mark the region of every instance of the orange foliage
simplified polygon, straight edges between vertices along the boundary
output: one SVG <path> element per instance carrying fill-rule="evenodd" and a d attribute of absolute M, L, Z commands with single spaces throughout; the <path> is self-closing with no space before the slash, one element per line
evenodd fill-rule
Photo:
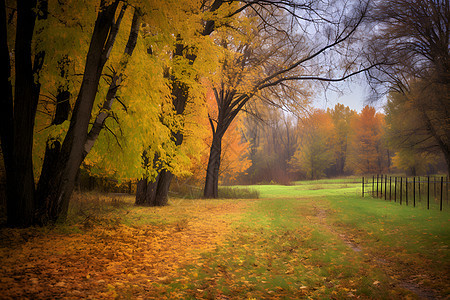
<path fill-rule="evenodd" d="M 230 225 L 233 219 L 228 217 L 236 214 L 247 204 L 229 203 L 199 205 L 196 209 L 195 217 L 188 219 L 179 219 L 186 209 L 186 205 L 165 206 L 164 218 L 174 219 L 173 223 L 158 225 L 125 226 L 115 219 L 86 218 L 82 223 L 73 226 L 78 227 L 78 233 L 61 233 L 56 230 L 44 231 L 37 229 L 0 229 L 0 299 L 115 299 L 122 295 L 129 295 L 125 298 L 136 299 L 138 295 L 146 294 L 146 299 L 160 299 L 162 294 L 167 292 L 162 285 L 172 280 L 183 282 L 183 278 L 173 279 L 179 275 L 179 268 L 184 265 L 197 263 L 203 252 L 211 251 L 224 242 L 225 235 L 230 233 Z M 133 212 L 139 217 L 150 210 L 155 218 L 158 208 L 142 208 Z M 174 299 L 177 295 L 169 295 L 165 298 Z M 227 213 L 227 218 L 222 217 Z"/>
<path fill-rule="evenodd" d="M 370 174 L 386 172 L 389 165 L 389 159 L 388 152 L 382 140 L 384 132 L 384 115 L 376 112 L 375 108 L 369 106 L 365 106 L 358 117 L 354 119 L 352 126 L 353 132 L 351 157 L 349 166 L 355 173 L 364 174 Z"/>
<path fill-rule="evenodd" d="M 241 120 L 238 116 L 232 123 L 225 134 L 222 140 L 222 149 L 220 169 L 220 183 L 234 181 L 238 175 L 246 171 L 251 166 L 251 162 L 248 158 L 248 154 L 250 145 L 249 142 L 245 142 L 241 137 L 240 128 L 241 124 Z M 208 163 L 210 146 L 212 142 L 212 134 L 210 131 L 209 135 L 204 138 L 204 147 L 201 153 L 201 157 L 196 162 L 191 170 L 197 182 L 201 182 L 204 180 Z M 209 116 L 216 116 L 218 113 L 213 91 L 209 89 L 206 94 L 206 98 L 208 109 Z M 209 126 L 207 118 L 199 118 L 197 122 L 203 122 L 205 126 Z"/>

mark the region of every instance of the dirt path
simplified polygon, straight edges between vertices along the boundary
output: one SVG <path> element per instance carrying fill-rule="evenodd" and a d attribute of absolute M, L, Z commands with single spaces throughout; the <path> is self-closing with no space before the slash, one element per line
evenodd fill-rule
<path fill-rule="evenodd" d="M 351 233 L 347 232 L 341 227 L 335 227 L 329 224 L 328 217 L 328 212 L 324 209 L 318 206 L 314 206 L 315 213 L 318 221 L 325 229 L 337 237 L 352 250 L 358 255 L 364 256 L 372 262 L 375 262 L 379 269 L 383 271 L 387 277 L 392 279 L 391 285 L 393 289 L 401 288 L 407 290 L 420 299 L 443 299 L 434 291 L 416 283 L 415 279 L 420 276 L 421 270 L 415 269 L 414 266 L 407 266 L 407 272 L 398 269 L 398 265 L 385 256 L 381 257 L 363 245 L 355 241 L 355 236 Z"/>

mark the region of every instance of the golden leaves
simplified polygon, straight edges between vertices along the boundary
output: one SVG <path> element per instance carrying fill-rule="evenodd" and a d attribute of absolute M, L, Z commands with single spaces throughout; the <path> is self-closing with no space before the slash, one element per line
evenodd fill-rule
<path fill-rule="evenodd" d="M 196 205 L 194 201 L 186 201 L 175 206 L 160 208 L 135 208 L 136 217 L 144 213 L 170 221 L 165 225 L 153 225 L 129 226 L 118 224 L 113 224 L 106 226 L 95 226 L 86 231 L 82 224 L 74 226 L 71 231 L 85 231 L 80 233 L 60 233 L 56 230 L 16 229 L 1 229 L 2 238 L 0 248 L 0 288 L 4 298 L 22 298 L 26 297 L 47 299 L 56 297 L 79 298 L 114 298 L 119 295 L 134 295 L 138 289 L 141 294 L 156 295 L 162 284 L 168 282 L 184 264 L 193 263 L 199 258 L 201 253 L 214 249 L 217 244 L 221 244 L 223 236 L 229 232 L 230 218 L 223 218 L 226 211 L 229 217 L 243 205 L 235 203 L 221 203 Z M 189 210 L 189 219 L 179 216 Z M 132 210 L 131 217 L 135 217 Z"/>

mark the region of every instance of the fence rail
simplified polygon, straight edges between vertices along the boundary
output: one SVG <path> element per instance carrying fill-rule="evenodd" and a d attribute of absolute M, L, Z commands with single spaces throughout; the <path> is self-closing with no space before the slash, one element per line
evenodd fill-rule
<path fill-rule="evenodd" d="M 362 177 L 362 197 L 369 195 L 373 197 L 382 198 L 387 201 L 399 202 L 400 205 L 412 205 L 415 207 L 419 204 L 426 204 L 427 209 L 430 209 L 430 206 L 434 207 L 438 205 L 440 211 L 442 211 L 445 203 L 448 207 L 449 202 L 449 198 L 448 194 L 449 190 L 449 180 L 448 176 L 422 176 L 408 177 L 381 175 L 374 175 L 370 177 Z"/>

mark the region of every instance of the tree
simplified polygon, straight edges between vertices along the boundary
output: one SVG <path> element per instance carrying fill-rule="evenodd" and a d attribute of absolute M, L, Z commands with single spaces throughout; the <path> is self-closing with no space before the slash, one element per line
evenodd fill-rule
<path fill-rule="evenodd" d="M 5 164 L 7 188 L 7 206 L 8 222 L 12 225 L 30 225 L 33 219 L 34 181 L 32 162 L 32 153 L 34 122 L 40 89 L 39 83 L 34 80 L 34 76 L 38 76 L 41 69 L 45 53 L 36 54 L 34 62 L 32 52 L 32 39 L 38 11 L 43 16 L 47 15 L 44 11 L 36 10 L 36 1 L 17 2 L 17 18 L 15 46 L 15 58 L 14 65 L 15 77 L 14 94 L 11 79 L 11 67 L 9 46 L 7 37 L 8 33 L 5 2 L 3 0 L 0 9 L 2 28 L 1 42 L 3 67 L 2 68 L 2 85 L 6 87 L 6 94 L 1 99 L 1 136 L 3 156 Z"/>
<path fill-rule="evenodd" d="M 345 44 L 353 39 L 367 12 L 367 5 L 357 6 L 349 18 L 347 7 L 340 11 L 330 3 L 324 4 L 320 2 L 317 7 L 310 3 L 302 5 L 282 2 L 279 9 L 269 10 L 253 8 L 256 16 L 262 16 L 260 24 L 261 30 L 257 34 L 249 32 L 245 34 L 254 39 L 258 38 L 268 43 L 246 43 L 234 38 L 230 38 L 225 35 L 220 37 L 219 41 L 229 48 L 241 51 L 240 55 L 231 54 L 223 63 L 223 80 L 219 81 L 214 89 L 219 111 L 218 120 L 211 120 L 213 138 L 205 181 L 204 198 L 216 198 L 218 189 L 218 174 L 220 165 L 221 139 L 233 120 L 249 101 L 255 98 L 265 90 L 280 88 L 288 91 L 287 83 L 298 81 L 306 81 L 310 80 L 334 82 L 344 80 L 356 74 L 366 71 L 372 67 L 359 65 L 357 70 L 352 69 L 358 57 Z M 336 57 L 346 57 L 353 62 L 346 65 L 340 75 L 335 74 L 332 70 L 342 70 L 332 67 L 333 61 L 337 62 Z M 292 31 L 286 34 L 289 27 L 281 28 L 277 27 L 286 23 L 286 10 L 291 14 L 293 21 L 286 24 L 298 24 L 296 28 L 291 27 Z M 316 36 L 308 37 L 308 31 L 304 29 L 302 36 L 293 34 L 301 31 L 302 26 L 316 26 Z M 329 66 L 326 70 L 317 66 Z M 302 19 L 306 24 L 299 24 Z M 324 37 L 317 37 L 322 33 Z M 299 15 L 304 12 L 304 16 Z"/>
<path fill-rule="evenodd" d="M 299 122 L 298 126 L 299 144 L 297 149 L 289 163 L 292 169 L 306 174 L 307 178 L 312 179 L 318 179 L 325 176 L 325 170 L 329 168 L 333 165 L 334 159 L 332 150 L 334 127 L 332 120 L 329 114 L 322 110 L 314 110 L 309 117 Z"/>
<path fill-rule="evenodd" d="M 392 91 L 388 96 L 388 101 L 385 107 L 386 117 L 386 139 L 390 147 L 397 152 L 393 160 L 394 166 L 407 171 L 413 175 L 420 174 L 425 174 L 430 166 L 437 161 L 439 156 L 442 152 L 436 141 L 429 132 L 426 124 L 423 119 L 416 103 L 417 99 L 409 93 L 400 93 Z"/>
<path fill-rule="evenodd" d="M 242 123 L 240 119 L 237 119 L 232 125 L 223 138 L 223 149 L 221 159 L 222 163 L 220 167 L 221 181 L 223 183 L 230 183 L 235 182 L 239 175 L 243 174 L 250 166 L 251 162 L 249 159 L 249 143 L 242 138 Z M 192 177 L 196 184 L 203 183 L 206 167 L 208 161 L 209 149 L 211 145 L 212 136 L 208 129 L 208 121 L 207 114 L 212 115 L 216 114 L 214 103 L 214 96 L 210 90 L 207 95 L 208 112 L 200 118 L 198 120 L 206 134 L 202 138 L 201 142 L 203 146 L 199 152 L 201 154 L 199 158 L 195 160 L 195 163 L 191 169 Z M 198 135 L 198 131 L 196 131 L 196 135 Z"/>
<path fill-rule="evenodd" d="M 105 118 L 113 100 L 118 98 L 117 91 L 124 77 L 124 71 L 135 46 L 140 26 L 140 13 L 138 8 L 120 1 L 107 2 L 101 0 L 100 5 L 94 6 L 90 3 L 74 2 L 64 6 L 52 1 L 27 2 L 17 1 L 17 18 L 15 18 L 15 7 L 11 7 L 7 24 L 6 19 L 6 10 L 3 2 L 1 14 L 3 19 L 8 26 L 3 28 L 2 40 L 3 58 L 6 66 L 3 79 L 8 89 L 8 97 L 2 98 L 1 106 L 2 116 L 1 139 L 4 159 L 7 172 L 8 222 L 10 226 L 28 226 L 34 223 L 43 224 L 65 218 L 68 208 L 70 198 L 80 166 L 105 125 Z M 43 114 L 36 118 L 37 108 L 45 109 L 44 100 L 39 98 L 42 87 L 47 88 L 46 92 L 51 92 L 55 82 L 57 90 L 56 103 L 53 110 L 48 110 L 48 125 L 43 129 L 57 133 L 55 137 L 48 133 L 49 140 L 37 141 L 46 148 L 36 192 L 32 161 L 34 132 L 38 121 L 39 125 L 46 124 L 40 119 Z M 130 16 L 128 40 L 117 65 L 110 64 L 110 80 L 105 93 L 97 93 L 103 88 L 101 81 L 105 66 L 110 59 L 125 12 L 130 9 L 134 11 L 134 18 Z M 76 68 L 81 68 L 82 78 L 80 83 L 72 82 L 68 87 L 61 83 L 67 80 L 67 62 L 74 62 Z M 102 103 L 95 120 L 93 113 L 94 104 L 96 99 Z M 74 33 L 81 33 L 80 43 L 74 43 Z M 71 111 L 72 101 L 68 107 L 73 91 L 77 96 Z M 10 57 L 9 47 L 14 50 L 15 55 Z M 61 78 L 54 81 L 50 80 L 51 76 Z M 63 49 L 66 45 L 75 45 L 71 48 Z M 87 13 L 80 19 L 78 13 Z M 145 3 L 146 9 L 153 4 Z M 85 26 L 93 31 L 82 30 Z M 64 122 L 69 116 L 71 122 Z M 17 91 L 12 94 L 12 87 Z M 94 124 L 90 126 L 91 118 Z M 15 80 L 11 81 L 11 75 Z"/>
<path fill-rule="evenodd" d="M 369 106 L 365 106 L 358 117 L 354 119 L 352 127 L 353 134 L 352 136 L 351 143 L 352 147 L 351 156 L 348 162 L 347 168 L 359 174 L 380 174 L 389 170 L 390 160 L 389 150 L 385 146 L 383 141 L 384 129 L 384 116 L 381 114 L 376 112 L 374 108 Z"/>
<path fill-rule="evenodd" d="M 410 149 L 403 149 L 395 153 L 395 154 L 392 158 L 392 163 L 393 167 L 403 171 L 412 176 L 415 176 L 423 174 L 427 174 L 430 169 L 430 166 L 436 165 L 436 161 L 438 160 L 438 156 L 428 153 L 420 152 L 416 152 Z"/>
<path fill-rule="evenodd" d="M 244 115 L 244 136 L 246 140 L 250 145 L 250 153 L 249 157 L 252 165 L 248 170 L 248 175 L 240 179 L 252 184 L 263 182 L 276 182 L 282 184 L 287 184 L 294 178 L 289 169 L 288 163 L 295 151 L 297 146 L 298 136 L 295 131 L 296 123 L 296 119 L 294 115 L 280 109 L 273 109 L 273 107 L 263 103 L 259 102 L 258 108 L 251 108 L 252 111 Z"/>
<path fill-rule="evenodd" d="M 338 103 L 333 109 L 326 111 L 331 116 L 333 123 L 333 143 L 332 147 L 334 155 L 335 162 L 334 163 L 334 175 L 340 176 L 344 175 L 345 171 L 344 170 L 346 163 L 350 139 L 349 138 L 351 131 L 351 125 L 352 119 L 356 116 L 356 112 L 348 107 Z"/>
<path fill-rule="evenodd" d="M 62 143 L 56 141 L 47 148 L 47 153 L 44 159 L 43 168 L 41 175 L 42 180 L 38 185 L 37 202 L 38 222 L 44 223 L 66 217 L 70 199 L 78 172 L 82 162 L 91 148 L 103 124 L 102 115 L 97 119 L 89 133 L 88 129 L 93 106 L 98 90 L 103 68 L 108 60 L 110 51 L 114 44 L 126 5 L 122 7 L 116 19 L 115 15 L 119 7 L 119 0 L 109 5 L 102 3 L 95 25 L 86 59 L 86 64 L 82 82 L 71 117 L 69 128 Z M 108 96 L 105 103 L 114 99 L 121 75 L 113 74 Z M 136 31 L 141 24 L 135 22 L 130 35 L 130 42 L 127 46 L 128 51 L 132 51 L 136 42 L 137 35 Z"/>
<path fill-rule="evenodd" d="M 169 128 L 172 142 L 165 143 L 165 147 L 178 148 L 182 145 L 184 138 L 183 132 L 184 128 L 183 120 L 186 107 L 193 94 L 193 87 L 198 86 L 194 79 L 199 77 L 194 67 L 192 68 L 198 57 L 209 56 L 209 52 L 206 56 L 204 51 L 212 50 L 210 48 L 204 49 L 199 48 L 197 45 L 209 46 L 205 41 L 205 37 L 209 36 L 215 29 L 217 20 L 229 18 L 237 12 L 233 12 L 233 4 L 227 6 L 224 10 L 220 10 L 224 5 L 225 1 L 221 0 L 215 0 L 211 2 L 205 1 L 191 5 L 190 10 L 194 12 L 199 16 L 213 15 L 208 18 L 200 18 L 194 21 L 197 25 L 201 24 L 201 26 L 193 26 L 186 24 L 187 28 L 194 28 L 193 32 L 184 37 L 181 33 L 184 28 L 179 28 L 179 31 L 174 33 L 176 36 L 175 48 L 172 56 L 173 67 L 170 74 L 166 74 L 170 81 L 171 91 L 172 109 L 168 109 L 160 115 L 161 123 Z M 174 164 L 171 157 L 164 159 L 161 156 L 160 151 L 151 153 L 144 151 L 143 158 L 145 167 L 156 170 L 155 176 L 144 176 L 139 180 L 136 195 L 136 204 L 150 206 L 162 206 L 167 204 L 169 187 L 174 176 L 173 172 Z M 170 126 L 171 120 L 176 116 L 180 121 L 174 126 Z M 186 18 L 186 15 L 180 15 L 181 18 Z M 226 8 L 231 7 L 231 12 Z"/>
<path fill-rule="evenodd" d="M 447 169 L 450 170 L 450 153 L 449 116 L 450 98 L 449 93 L 450 75 L 449 71 L 450 65 L 449 45 L 450 35 L 450 5 L 448 1 L 434 0 L 397 0 L 385 2 L 380 1 L 373 12 L 373 21 L 378 25 L 371 43 L 367 48 L 371 50 L 370 57 L 371 61 L 383 61 L 380 65 L 370 73 L 370 78 L 373 83 L 386 85 L 391 89 L 414 99 L 411 103 L 419 113 L 418 115 L 428 134 L 440 148 L 447 161 Z"/>

